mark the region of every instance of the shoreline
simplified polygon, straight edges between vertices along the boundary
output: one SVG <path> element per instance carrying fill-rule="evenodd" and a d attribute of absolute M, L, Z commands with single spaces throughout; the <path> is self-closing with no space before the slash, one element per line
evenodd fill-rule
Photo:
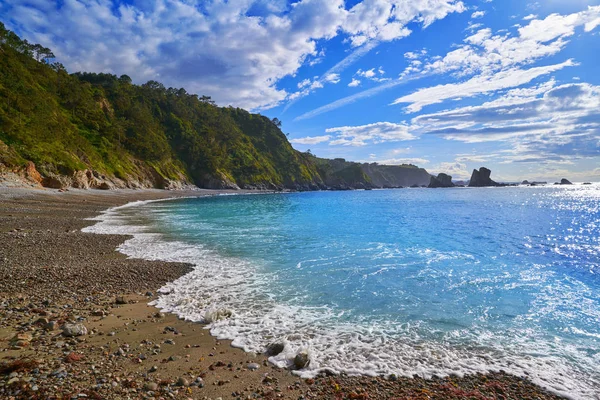
<path fill-rule="evenodd" d="M 88 397 L 111 398 L 157 396 L 167 398 L 365 398 L 431 398 L 448 399 L 469 396 L 556 399 L 560 398 L 520 378 L 500 373 L 434 379 L 330 376 L 320 376 L 315 379 L 301 380 L 290 372 L 268 364 L 265 356 L 246 353 L 210 336 L 204 325 L 183 321 L 170 314 L 162 315 L 153 307 L 145 304 L 155 298 L 156 289 L 190 271 L 190 265 L 129 259 L 115 249 L 131 236 L 85 233 L 80 230 L 91 223 L 88 218 L 101 216 L 102 211 L 134 201 L 176 198 L 186 194 L 196 197 L 241 191 L 198 191 L 172 192 L 155 190 L 102 192 L 88 191 L 56 192 L 13 188 L 0 190 L 0 266 L 3 272 L 0 284 L 2 298 L 0 336 L 4 349 L 0 362 L 41 358 L 36 376 L 34 368 L 16 375 L 0 376 L 0 396 L 8 395 L 13 388 L 22 391 L 14 398 L 85 393 Z M 59 324 L 70 319 L 84 323 L 89 334 L 73 338 L 63 338 L 58 327 L 50 332 L 40 325 L 55 321 Z M 12 339 L 19 330 L 26 345 L 17 350 Z M 200 376 L 204 387 L 194 384 Z"/>

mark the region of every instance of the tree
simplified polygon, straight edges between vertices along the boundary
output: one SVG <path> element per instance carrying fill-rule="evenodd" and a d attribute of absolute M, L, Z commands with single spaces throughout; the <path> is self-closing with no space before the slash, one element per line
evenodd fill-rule
<path fill-rule="evenodd" d="M 281 128 L 282 124 L 282 121 L 277 118 L 274 118 L 271 120 L 274 125 L 278 128 Z"/>
<path fill-rule="evenodd" d="M 132 80 L 128 75 L 124 74 L 119 77 L 119 82 L 122 84 L 131 84 L 132 82 Z"/>

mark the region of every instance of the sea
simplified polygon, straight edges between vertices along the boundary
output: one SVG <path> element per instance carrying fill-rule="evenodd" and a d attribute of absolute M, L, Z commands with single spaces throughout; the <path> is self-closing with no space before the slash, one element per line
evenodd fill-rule
<path fill-rule="evenodd" d="M 233 340 L 232 345 L 250 352 L 263 352 L 270 343 L 284 343 L 284 352 L 269 358 L 270 363 L 286 368 L 300 350 L 308 352 L 311 364 L 296 373 L 307 378 L 324 371 L 357 375 L 440 376 L 501 370 L 527 378 L 553 392 L 575 399 L 600 399 L 600 184 L 585 185 L 488 188 L 412 189 L 231 195 L 133 203 L 105 211 L 86 232 L 133 235 L 117 249 L 130 257 L 191 263 L 194 270 L 162 288 L 154 305 L 188 320 L 200 322 L 217 338 Z"/>

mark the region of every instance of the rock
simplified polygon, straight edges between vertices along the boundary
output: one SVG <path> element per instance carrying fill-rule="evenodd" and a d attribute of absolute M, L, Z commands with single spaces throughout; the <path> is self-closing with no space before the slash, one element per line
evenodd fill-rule
<path fill-rule="evenodd" d="M 254 371 L 260 368 L 259 364 L 255 363 L 251 363 L 247 365 L 247 368 L 252 371 Z"/>
<path fill-rule="evenodd" d="M 55 175 L 49 175 L 51 176 L 44 177 L 41 182 L 42 186 L 49 188 L 56 189 L 61 189 L 63 190 L 70 186 L 71 181 L 66 177 Z"/>
<path fill-rule="evenodd" d="M 87 335 L 88 331 L 86 327 L 82 324 L 70 324 L 66 323 L 68 324 L 63 325 L 62 332 L 63 335 L 69 337 L 80 336 Z"/>
<path fill-rule="evenodd" d="M 189 382 L 186 378 L 182 377 L 181 377 L 177 380 L 176 385 L 177 386 L 186 387 L 190 386 Z"/>
<path fill-rule="evenodd" d="M 27 179 L 34 182 L 38 184 L 41 184 L 43 180 L 42 176 L 39 173 L 36 168 L 34 163 L 30 161 L 29 161 L 26 166 L 25 171 Z"/>
<path fill-rule="evenodd" d="M 115 304 L 123 305 L 128 303 L 127 302 L 123 296 L 117 296 L 115 300 Z"/>
<path fill-rule="evenodd" d="M 145 295 L 149 297 L 152 297 L 153 295 L 153 293 L 149 291 L 147 291 Z"/>
<path fill-rule="evenodd" d="M 114 188 L 114 186 L 110 183 L 106 181 L 99 183 L 96 187 L 97 189 L 102 190 L 113 190 Z"/>
<path fill-rule="evenodd" d="M 308 366 L 310 362 L 309 356 L 307 352 L 306 351 L 302 351 L 297 354 L 296 355 L 294 359 L 294 367 L 297 369 L 302 369 Z"/>
<path fill-rule="evenodd" d="M 495 181 L 491 180 L 490 176 L 492 171 L 482 166 L 479 170 L 474 169 L 470 180 L 469 187 L 481 187 L 500 186 Z"/>
<path fill-rule="evenodd" d="M 284 348 L 285 347 L 283 343 L 278 342 L 274 342 L 274 343 L 269 344 L 266 350 L 266 354 L 269 356 L 275 356 L 283 352 Z"/>
<path fill-rule="evenodd" d="M 160 312 L 156 312 L 154 315 L 154 318 L 164 318 L 164 314 Z"/>
<path fill-rule="evenodd" d="M 149 391 L 154 391 L 158 390 L 158 384 L 154 382 L 148 382 L 144 384 L 144 390 Z"/>
<path fill-rule="evenodd" d="M 591 185 L 591 182 L 584 182 L 583 185 Z"/>
<path fill-rule="evenodd" d="M 156 372 L 158 369 L 158 367 L 156 366 L 152 366 L 149 370 L 149 372 Z"/>
<path fill-rule="evenodd" d="M 44 327 L 45 330 L 52 331 L 56 330 L 58 327 L 58 322 L 56 321 L 49 321 Z"/>
<path fill-rule="evenodd" d="M 431 176 L 430 183 L 428 187 L 429 188 L 447 188 L 456 186 L 452 183 L 452 177 L 446 174 L 442 173 L 440 173 L 437 177 Z"/>
<path fill-rule="evenodd" d="M 562 180 L 561 178 L 560 184 L 563 185 L 572 185 L 572 183 L 568 180 L 564 178 Z"/>

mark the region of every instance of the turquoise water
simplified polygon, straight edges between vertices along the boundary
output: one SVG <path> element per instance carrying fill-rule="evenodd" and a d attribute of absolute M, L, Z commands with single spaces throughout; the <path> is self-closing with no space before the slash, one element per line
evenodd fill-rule
<path fill-rule="evenodd" d="M 207 322 L 213 335 L 234 340 L 234 344 L 248 351 L 262 351 L 269 342 L 284 341 L 287 350 L 270 361 L 284 367 L 301 348 L 309 351 L 312 363 L 301 374 L 307 377 L 325 369 L 346 373 L 420 375 L 468 373 L 501 369 L 527 377 L 552 390 L 576 398 L 598 398 L 600 386 L 600 185 L 564 187 L 421 189 L 228 196 L 150 203 L 116 210 L 103 222 L 137 234 L 120 249 L 130 256 L 195 263 L 195 271 L 165 287 L 157 306 L 192 320 Z"/>

